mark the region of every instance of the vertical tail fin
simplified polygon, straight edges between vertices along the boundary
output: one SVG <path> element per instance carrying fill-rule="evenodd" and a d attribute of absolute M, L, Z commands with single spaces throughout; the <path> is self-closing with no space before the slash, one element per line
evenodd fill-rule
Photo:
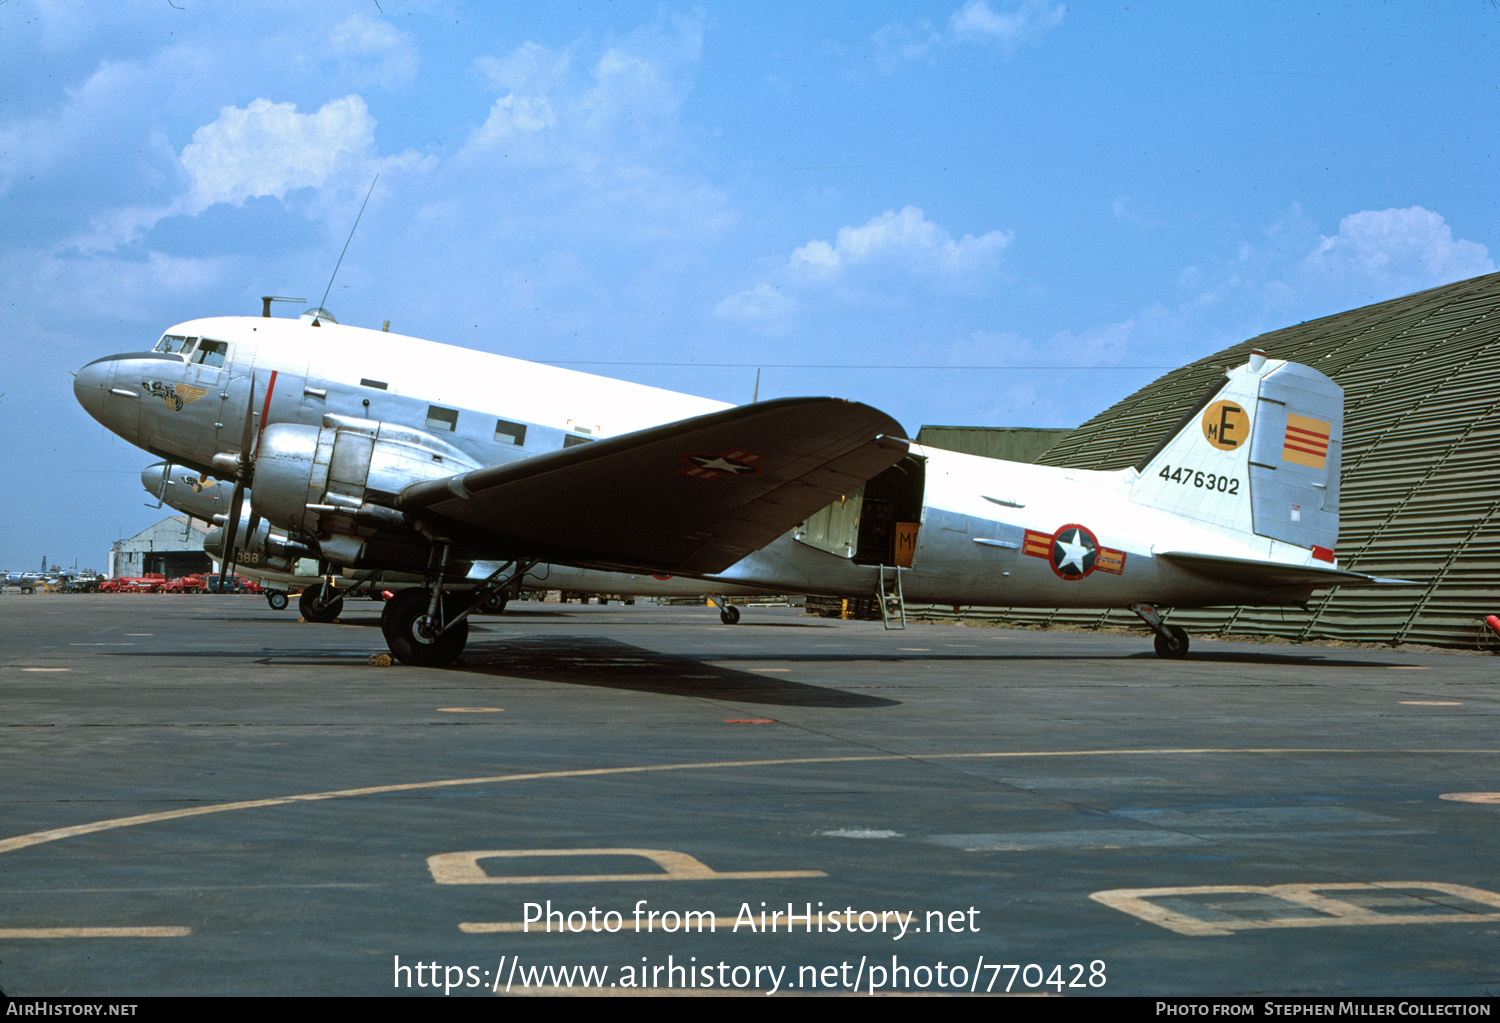
<path fill-rule="evenodd" d="M 1131 491 L 1131 500 L 1223 528 L 1309 548 L 1321 560 L 1332 561 L 1338 530 L 1338 499 L 1344 391 L 1329 378 L 1307 366 L 1268 358 L 1254 351 L 1248 363 L 1231 370 L 1141 465 Z"/>

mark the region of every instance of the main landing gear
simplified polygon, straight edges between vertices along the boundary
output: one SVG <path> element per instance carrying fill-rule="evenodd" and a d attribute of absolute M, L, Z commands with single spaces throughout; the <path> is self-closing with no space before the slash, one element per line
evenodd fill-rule
<path fill-rule="evenodd" d="M 448 559 L 448 546 L 444 544 L 429 576 L 429 583 L 426 587 L 403 590 L 386 603 L 381 620 L 382 631 L 392 657 L 404 664 L 427 667 L 443 667 L 454 663 L 465 649 L 469 631 L 469 616 L 476 612 L 504 606 L 518 589 L 524 574 L 538 563 L 533 560 L 508 562 L 472 590 L 444 590 L 443 572 Z"/>
<path fill-rule="evenodd" d="M 337 589 L 324 582 L 304 589 L 299 599 L 299 613 L 306 622 L 330 623 L 336 620 L 342 612 L 344 597 Z M 286 600 L 283 594 L 283 608 Z"/>
<path fill-rule="evenodd" d="M 1181 659 L 1186 657 L 1189 649 L 1189 638 L 1185 630 L 1177 626 L 1167 624 L 1153 606 L 1146 604 L 1132 604 L 1129 608 L 1147 623 L 1155 634 L 1155 650 L 1158 656 L 1167 659 Z"/>

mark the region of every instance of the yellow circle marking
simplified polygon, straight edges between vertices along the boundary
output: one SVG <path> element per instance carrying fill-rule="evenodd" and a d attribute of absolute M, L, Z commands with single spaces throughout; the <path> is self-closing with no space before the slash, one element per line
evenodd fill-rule
<path fill-rule="evenodd" d="M 1047 751 L 1012 751 L 918 755 L 882 754 L 698 762 L 519 773 L 382 785 L 213 804 L 123 817 L 19 835 L 0 841 L 0 854 L 68 838 L 134 826 L 239 810 L 263 808 L 365 796 L 528 781 L 615 776 L 658 772 L 775 766 L 904 761 L 919 764 L 950 760 L 984 760 L 1113 756 L 1221 756 L 1274 754 L 1307 755 L 1376 754 L 1500 756 L 1500 749 L 1400 749 L 1248 747 L 1227 748 L 1104 749 Z"/>
<path fill-rule="evenodd" d="M 1205 411 L 1201 419 L 1201 425 L 1205 438 L 1215 447 L 1221 450 L 1234 450 L 1250 439 L 1249 417 L 1241 403 L 1233 401 L 1219 401 L 1211 404 Z"/>
<path fill-rule="evenodd" d="M 1441 794 L 1438 798 L 1445 800 L 1486 804 L 1500 804 L 1500 792 L 1459 792 Z"/>

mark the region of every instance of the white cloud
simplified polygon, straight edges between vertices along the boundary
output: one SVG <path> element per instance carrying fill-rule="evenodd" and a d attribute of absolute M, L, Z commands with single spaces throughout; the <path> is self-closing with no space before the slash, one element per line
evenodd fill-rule
<path fill-rule="evenodd" d="M 171 202 L 159 207 L 124 207 L 93 218 L 91 231 L 69 242 L 83 253 L 111 249 L 140 237 L 166 217 L 177 215 L 195 216 L 218 202 L 239 206 L 249 199 L 272 196 L 284 202 L 290 194 L 304 188 L 317 190 L 321 205 L 328 208 L 337 198 L 362 197 L 377 173 L 430 168 L 433 158 L 423 159 L 413 149 L 387 158 L 377 155 L 374 136 L 376 124 L 362 98 L 354 94 L 329 102 L 313 114 L 299 114 L 295 105 L 258 98 L 245 107 L 225 106 L 215 120 L 197 129 L 177 160 L 188 187 Z"/>
<path fill-rule="evenodd" d="M 720 318 L 752 323 L 774 322 L 784 319 L 796 309 L 796 301 L 768 283 L 761 283 L 752 288 L 724 298 L 714 307 L 714 314 Z"/>
<path fill-rule="evenodd" d="M 1495 271 L 1495 266 L 1485 245 L 1453 237 L 1452 230 L 1441 215 L 1418 206 L 1403 209 L 1364 211 L 1342 218 L 1337 236 L 1321 236 L 1316 248 L 1304 259 L 1304 268 L 1313 280 L 1322 277 L 1346 287 L 1414 290 Z"/>
<path fill-rule="evenodd" d="M 225 107 L 215 121 L 198 129 L 180 157 L 191 179 L 191 192 L 184 204 L 184 212 L 196 213 L 219 201 L 239 205 L 251 197 L 272 196 L 284 200 L 288 192 L 303 187 L 320 187 L 358 163 L 370 162 L 374 154 L 374 121 L 360 96 L 352 95 L 327 103 L 314 114 L 298 114 L 295 104 L 256 99 L 244 108 Z"/>
<path fill-rule="evenodd" d="M 1033 43 L 1062 22 L 1067 8 L 1062 4 L 1051 5 L 1043 0 L 1026 0 L 1014 9 L 999 13 L 992 10 L 986 0 L 970 0 L 950 17 L 950 25 L 955 39 L 997 44 L 1008 53 L 1012 53 L 1024 43 Z"/>
<path fill-rule="evenodd" d="M 1112 201 L 1112 211 L 1116 221 L 1126 226 L 1142 230 L 1148 230 L 1163 226 L 1166 223 L 1152 212 L 1142 208 L 1128 196 L 1120 196 Z"/>
<path fill-rule="evenodd" d="M 722 299 L 714 308 L 715 316 L 777 331 L 793 315 L 852 305 L 892 308 L 906 303 L 914 289 L 929 295 L 971 292 L 993 284 L 1001 255 L 1013 240 L 1013 232 L 994 230 L 957 239 L 945 228 L 927 219 L 921 209 L 910 205 L 898 211 L 889 210 L 860 225 L 840 227 L 833 241 L 814 239 L 797 248 L 775 268 L 775 282 L 763 282 Z"/>
<path fill-rule="evenodd" d="M 913 274 L 965 274 L 991 267 L 1013 238 L 1013 233 L 993 230 L 981 236 L 967 235 L 957 240 L 944 228 L 926 219 L 921 209 L 909 205 L 900 211 L 886 211 L 861 226 L 840 228 L 833 243 L 816 239 L 794 250 L 788 260 L 788 269 L 795 275 L 811 279 L 828 279 L 839 275 L 850 268 L 878 262 L 894 263 Z"/>
<path fill-rule="evenodd" d="M 877 62 L 884 71 L 891 71 L 903 64 L 926 59 L 942 46 L 964 43 L 974 43 L 997 46 L 1008 56 L 1015 53 L 1023 44 L 1038 43 L 1044 35 L 1063 21 L 1066 11 L 1064 4 L 1050 4 L 1043 0 L 1027 0 L 998 12 L 991 8 L 986 0 L 970 0 L 950 16 L 946 32 L 940 31 L 925 21 L 914 30 L 899 22 L 888 23 L 871 36 Z"/>
<path fill-rule="evenodd" d="M 331 51 L 340 58 L 340 74 L 358 85 L 376 85 L 391 87 L 407 82 L 415 77 L 419 63 L 417 51 L 410 38 L 387 22 L 357 11 L 333 29 L 330 36 Z"/>
<path fill-rule="evenodd" d="M 663 18 L 604 47 L 591 61 L 583 57 L 585 41 L 558 50 L 530 41 L 502 55 L 480 58 L 475 65 L 497 93 L 482 124 L 473 130 L 449 168 L 455 176 L 471 176 L 471 188 L 486 187 L 495 193 L 495 215 L 504 218 L 507 232 L 542 215 L 572 222 L 577 233 L 596 235 L 605 228 L 634 240 L 714 236 L 736 219 L 723 192 L 691 170 L 691 147 L 680 120 L 702 45 L 702 17 Z M 538 197 L 523 211 L 515 206 L 518 193 Z"/>

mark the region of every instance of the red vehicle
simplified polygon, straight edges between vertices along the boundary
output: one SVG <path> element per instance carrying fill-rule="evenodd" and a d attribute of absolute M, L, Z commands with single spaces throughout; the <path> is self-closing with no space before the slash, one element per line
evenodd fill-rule
<path fill-rule="evenodd" d="M 198 573 L 173 579 L 161 587 L 159 592 L 168 593 L 207 593 L 207 587 L 203 576 Z"/>

